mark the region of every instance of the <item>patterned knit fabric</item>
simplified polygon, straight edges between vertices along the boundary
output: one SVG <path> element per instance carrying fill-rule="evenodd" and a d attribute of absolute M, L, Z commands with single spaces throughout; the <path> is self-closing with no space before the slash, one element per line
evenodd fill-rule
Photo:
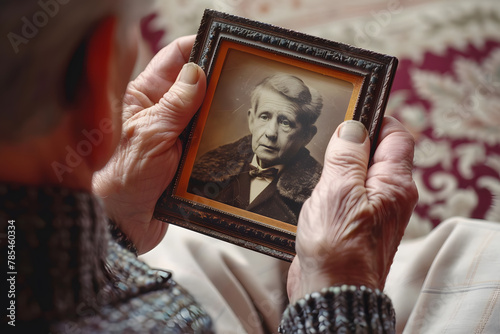
<path fill-rule="evenodd" d="M 211 333 L 211 320 L 190 295 L 173 281 L 169 272 L 152 269 L 142 262 L 132 253 L 111 240 L 102 206 L 94 197 L 87 193 L 55 188 L 32 188 L 0 185 L 0 221 L 1 233 L 5 233 L 10 220 L 15 227 L 15 267 L 11 271 L 16 273 L 16 330 L 36 332 L 66 333 L 76 331 L 80 333 Z M 1 243 L 1 254 L 7 254 L 8 243 Z"/>
<path fill-rule="evenodd" d="M 395 333 L 395 315 L 390 299 L 378 290 L 372 290 L 363 286 L 359 287 L 355 286 L 342 285 L 324 289 L 320 292 L 310 294 L 299 300 L 294 305 L 289 305 L 285 311 L 280 325 L 279 332 L 284 334 L 303 333 Z"/>

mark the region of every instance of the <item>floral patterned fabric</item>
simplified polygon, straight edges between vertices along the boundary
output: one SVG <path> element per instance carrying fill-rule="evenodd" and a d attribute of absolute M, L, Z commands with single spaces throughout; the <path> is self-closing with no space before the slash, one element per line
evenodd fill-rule
<path fill-rule="evenodd" d="M 416 64 L 408 60 L 402 62 L 395 84 L 393 97 L 395 110 L 394 115 L 400 118 L 413 132 L 417 140 L 414 177 L 419 189 L 420 197 L 413 219 L 420 224 L 430 223 L 434 226 L 453 215 L 472 218 L 479 218 L 495 221 L 500 221 L 500 208 L 498 200 L 500 193 L 500 87 L 499 83 L 500 65 L 500 43 L 489 41 L 480 50 L 469 44 L 464 50 L 449 49 L 444 55 L 426 54 L 422 64 Z"/>
<path fill-rule="evenodd" d="M 323 0 L 279 0 L 275 1 L 211 0 L 157 0 L 155 10 L 143 23 L 143 33 L 153 53 L 178 36 L 196 33 L 203 10 L 207 7 L 235 14 L 395 56 L 400 60 L 386 114 L 395 116 L 403 122 L 416 138 L 415 178 L 420 194 L 420 199 L 406 234 L 408 238 L 424 235 L 443 220 L 455 216 L 500 221 L 500 2 L 496 0 L 469 1 L 389 0 L 356 0 L 340 3 Z"/>

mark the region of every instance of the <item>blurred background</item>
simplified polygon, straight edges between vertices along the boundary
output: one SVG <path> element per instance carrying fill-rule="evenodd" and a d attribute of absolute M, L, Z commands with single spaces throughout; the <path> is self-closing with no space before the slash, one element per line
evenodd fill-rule
<path fill-rule="evenodd" d="M 142 23 L 143 41 L 139 67 L 147 62 L 159 49 L 178 37 L 196 33 L 205 7 L 288 28 L 320 37 L 399 57 L 399 65 L 386 113 L 399 119 L 415 135 L 416 147 L 414 176 L 420 193 L 420 199 L 405 236 L 411 238 L 424 235 L 445 219 L 456 216 L 483 219 L 500 222 L 500 0 L 461 0 L 353 0 L 340 2 L 324 0 L 156 0 L 155 6 Z"/>

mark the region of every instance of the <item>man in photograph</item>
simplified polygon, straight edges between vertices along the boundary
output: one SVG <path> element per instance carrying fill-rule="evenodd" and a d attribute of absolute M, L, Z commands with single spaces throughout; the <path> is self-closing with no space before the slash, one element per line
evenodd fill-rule
<path fill-rule="evenodd" d="M 297 225 L 298 216 L 304 202 L 308 198 L 319 179 L 323 167 L 310 154 L 305 147 L 318 131 L 314 124 L 320 114 L 323 105 L 322 98 L 317 91 L 307 85 L 298 77 L 286 74 L 277 74 L 264 79 L 251 93 L 251 106 L 248 112 L 248 124 L 251 135 L 246 136 L 234 142 L 217 148 L 205 154 L 195 163 L 188 188 L 189 192 L 291 224 Z"/>

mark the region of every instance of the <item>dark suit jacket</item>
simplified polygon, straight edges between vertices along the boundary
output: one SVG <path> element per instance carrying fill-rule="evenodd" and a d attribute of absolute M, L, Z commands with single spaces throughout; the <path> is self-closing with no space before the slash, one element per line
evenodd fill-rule
<path fill-rule="evenodd" d="M 322 167 L 309 153 L 308 149 L 302 148 L 296 156 L 281 172 L 277 178 L 257 196 L 253 202 L 249 204 L 250 183 L 251 179 L 249 175 L 250 164 L 254 154 L 251 148 L 251 136 L 247 136 L 233 143 L 222 146 L 203 155 L 195 164 L 188 187 L 189 192 L 272 218 L 288 223 L 296 225 L 299 213 L 305 200 L 310 197 L 312 191 L 319 179 Z"/>

